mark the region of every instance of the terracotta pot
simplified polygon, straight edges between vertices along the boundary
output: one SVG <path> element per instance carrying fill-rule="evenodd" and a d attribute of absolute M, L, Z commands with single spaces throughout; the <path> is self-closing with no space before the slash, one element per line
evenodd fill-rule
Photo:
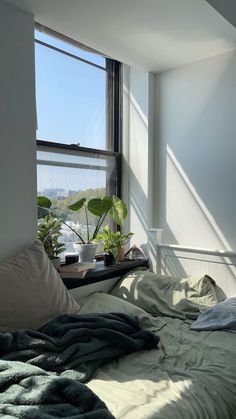
<path fill-rule="evenodd" d="M 118 249 L 118 254 L 117 259 L 120 263 L 121 262 L 125 260 L 125 250 L 124 246 L 121 246 L 119 250 Z"/>

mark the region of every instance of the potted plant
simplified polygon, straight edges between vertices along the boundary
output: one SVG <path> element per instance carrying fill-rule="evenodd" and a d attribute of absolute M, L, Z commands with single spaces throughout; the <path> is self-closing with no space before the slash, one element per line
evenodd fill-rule
<path fill-rule="evenodd" d="M 80 259 L 85 261 L 84 257 L 84 253 L 92 252 L 91 247 L 94 246 L 96 251 L 98 239 L 97 241 L 97 237 L 106 217 L 110 216 L 113 221 L 117 224 L 122 225 L 123 220 L 126 218 L 128 210 L 126 204 L 119 198 L 115 196 L 111 197 L 106 196 L 103 198 L 95 198 L 88 200 L 84 198 L 67 207 L 72 211 L 77 211 L 84 210 L 86 218 L 86 241 L 84 240 L 80 241 L 80 243 L 75 243 L 78 247 Z M 89 213 L 97 217 L 97 221 L 92 231 L 90 233 L 89 226 Z M 92 257 L 94 258 L 95 250 Z"/>
<path fill-rule="evenodd" d="M 60 242 L 61 230 L 62 222 L 50 215 L 46 215 L 38 224 L 38 229 L 37 234 L 38 238 L 43 244 L 45 250 L 54 267 L 58 270 L 60 266 L 60 259 L 59 254 L 65 250 L 65 246 L 63 242 Z"/>
<path fill-rule="evenodd" d="M 117 259 L 119 261 L 123 261 L 125 257 L 125 247 L 124 249 L 125 244 L 129 241 L 130 237 L 132 237 L 133 233 L 124 234 L 124 221 L 126 218 L 128 214 L 128 210 L 126 205 L 124 206 L 120 206 L 118 201 L 116 197 L 113 198 L 114 204 L 111 210 L 111 214 L 112 218 L 117 225 L 119 225 L 120 230 L 119 231 L 120 234 L 117 237 L 117 246 L 118 250 Z"/>
<path fill-rule="evenodd" d="M 85 220 L 85 234 L 80 233 L 74 230 L 75 234 L 78 239 L 74 243 L 74 248 L 79 255 L 79 260 L 82 262 L 93 262 L 95 255 L 97 247 L 97 242 L 96 244 L 95 239 L 104 221 L 104 220 L 112 206 L 112 202 L 111 198 L 105 196 L 104 198 L 93 198 L 89 200 L 85 198 L 82 198 L 78 201 L 67 207 L 72 212 L 80 212 L 84 212 Z M 94 217 L 94 224 L 91 229 L 90 222 L 91 215 Z"/>
<path fill-rule="evenodd" d="M 102 198 L 93 198 L 89 200 L 83 198 L 69 206 L 68 209 L 73 212 L 77 212 L 84 211 L 86 231 L 85 237 L 79 232 L 70 226 L 70 224 L 62 219 L 63 213 L 57 208 L 53 208 L 52 203 L 48 198 L 40 196 L 42 197 L 38 197 L 38 209 L 39 213 L 50 213 L 60 219 L 75 235 L 79 239 L 75 241 L 75 245 L 78 249 L 79 255 L 79 260 L 82 262 L 90 262 L 94 260 L 97 245 L 96 238 L 107 215 L 109 215 L 117 224 L 117 220 L 123 219 L 123 215 L 127 213 L 127 208 L 125 203 L 120 199 L 114 196 L 110 197 L 106 196 Z M 89 226 L 89 219 L 91 214 L 95 219 L 95 224 L 92 229 Z"/>
<path fill-rule="evenodd" d="M 115 231 L 117 232 L 112 231 L 110 227 L 108 225 L 103 228 L 102 232 L 97 235 L 96 240 L 98 241 L 102 241 L 104 248 L 104 265 L 109 266 L 107 265 L 112 265 L 116 264 L 117 258 L 119 254 L 120 249 L 128 242 L 133 233 L 129 233 L 125 234 L 120 231 Z"/>

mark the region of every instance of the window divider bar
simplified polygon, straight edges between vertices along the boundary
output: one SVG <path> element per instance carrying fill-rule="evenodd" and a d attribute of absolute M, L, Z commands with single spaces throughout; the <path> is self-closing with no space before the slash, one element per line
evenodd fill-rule
<path fill-rule="evenodd" d="M 48 48 L 60 53 L 61 53 L 69 57 L 77 60 L 87 64 L 104 71 L 107 72 L 107 70 L 106 68 L 92 62 L 88 60 L 81 58 L 74 54 L 68 52 L 62 49 L 49 44 L 43 41 L 36 39 L 35 38 L 35 43 L 36 43 Z"/>
<path fill-rule="evenodd" d="M 114 71 L 115 76 L 114 85 L 114 151 L 118 152 L 117 165 L 117 190 L 116 192 L 118 197 L 122 198 L 122 157 L 121 159 L 122 151 L 122 105 L 123 107 L 122 98 L 122 92 L 121 88 L 122 84 L 121 79 L 122 76 L 121 71 L 121 65 L 118 61 L 113 61 Z"/>
<path fill-rule="evenodd" d="M 69 37 L 43 25 L 38 22 L 35 22 L 35 27 L 37 31 L 45 33 L 50 36 L 57 38 L 68 44 L 73 45 L 84 51 L 92 53 L 97 55 L 101 55 L 103 57 L 108 57 L 103 53 L 85 45 L 80 42 L 79 41 Z"/>
<path fill-rule="evenodd" d="M 37 162 L 38 165 L 47 166 L 59 167 L 72 168 L 80 169 L 97 170 L 105 171 L 109 168 L 106 166 L 92 165 L 80 163 L 77 164 L 75 163 L 62 162 L 46 160 L 38 159 Z"/>
<path fill-rule="evenodd" d="M 78 154 L 83 153 L 83 155 L 88 154 L 90 158 L 92 156 L 90 155 L 95 155 L 114 156 L 118 156 L 119 154 L 118 152 L 105 150 L 96 149 L 92 148 L 82 147 L 75 144 L 67 144 L 52 142 L 41 140 L 37 140 L 37 147 L 39 151 L 43 151 L 59 153 L 70 154 L 75 154 L 76 151 L 77 153 Z"/>

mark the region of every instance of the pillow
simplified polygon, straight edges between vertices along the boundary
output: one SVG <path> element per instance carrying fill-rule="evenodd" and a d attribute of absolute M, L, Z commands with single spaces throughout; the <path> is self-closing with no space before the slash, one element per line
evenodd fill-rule
<path fill-rule="evenodd" d="M 231 332 L 236 334 L 236 297 L 231 297 L 233 298 L 229 298 L 222 302 L 217 304 L 213 307 L 200 314 L 195 322 L 191 325 L 190 329 L 199 331 L 204 330 L 223 330 Z"/>
<path fill-rule="evenodd" d="M 125 276 L 115 287 L 112 291 L 112 294 L 118 297 L 137 305 L 153 315 L 160 315 L 173 317 L 177 317 L 181 319 L 196 319 L 200 312 L 215 304 L 225 298 L 224 293 L 220 294 L 214 280 L 208 276 L 188 278 L 174 278 L 155 274 L 148 271 L 133 271 Z"/>
<path fill-rule="evenodd" d="M 80 314 L 95 313 L 100 313 L 104 314 L 109 313 L 118 313 L 127 314 L 135 316 L 139 319 L 141 328 L 149 329 L 153 331 L 157 331 L 167 324 L 164 320 L 160 319 L 156 319 L 142 309 L 130 303 L 109 294 L 101 293 L 97 292 L 93 294 L 80 300 L 81 307 Z"/>
<path fill-rule="evenodd" d="M 59 275 L 50 262 L 41 242 L 37 240 L 30 247 L 23 250 L 16 256 L 7 261 L 0 264 L 0 331 L 11 331 L 23 328 L 36 329 L 57 316 L 63 314 L 73 314 L 78 312 L 80 307 L 67 290 L 62 281 Z"/>

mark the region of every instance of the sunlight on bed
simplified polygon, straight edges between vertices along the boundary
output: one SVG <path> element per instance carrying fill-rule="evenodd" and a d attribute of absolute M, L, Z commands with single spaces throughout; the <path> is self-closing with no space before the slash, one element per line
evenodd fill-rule
<path fill-rule="evenodd" d="M 125 382 L 125 376 L 121 381 L 113 379 L 113 372 L 115 376 L 116 372 L 111 370 L 110 376 L 108 370 L 106 374 L 102 371 L 97 374 L 95 379 L 94 379 L 88 384 L 89 388 L 95 392 L 106 404 L 109 410 L 114 414 L 116 418 L 122 417 L 123 418 L 131 418 L 133 413 L 133 418 L 152 417 L 168 405 L 175 404 L 182 400 L 182 396 L 192 385 L 192 380 L 186 379 L 173 382 L 170 378 L 157 381 L 142 379 L 134 379 L 130 376 Z"/>

